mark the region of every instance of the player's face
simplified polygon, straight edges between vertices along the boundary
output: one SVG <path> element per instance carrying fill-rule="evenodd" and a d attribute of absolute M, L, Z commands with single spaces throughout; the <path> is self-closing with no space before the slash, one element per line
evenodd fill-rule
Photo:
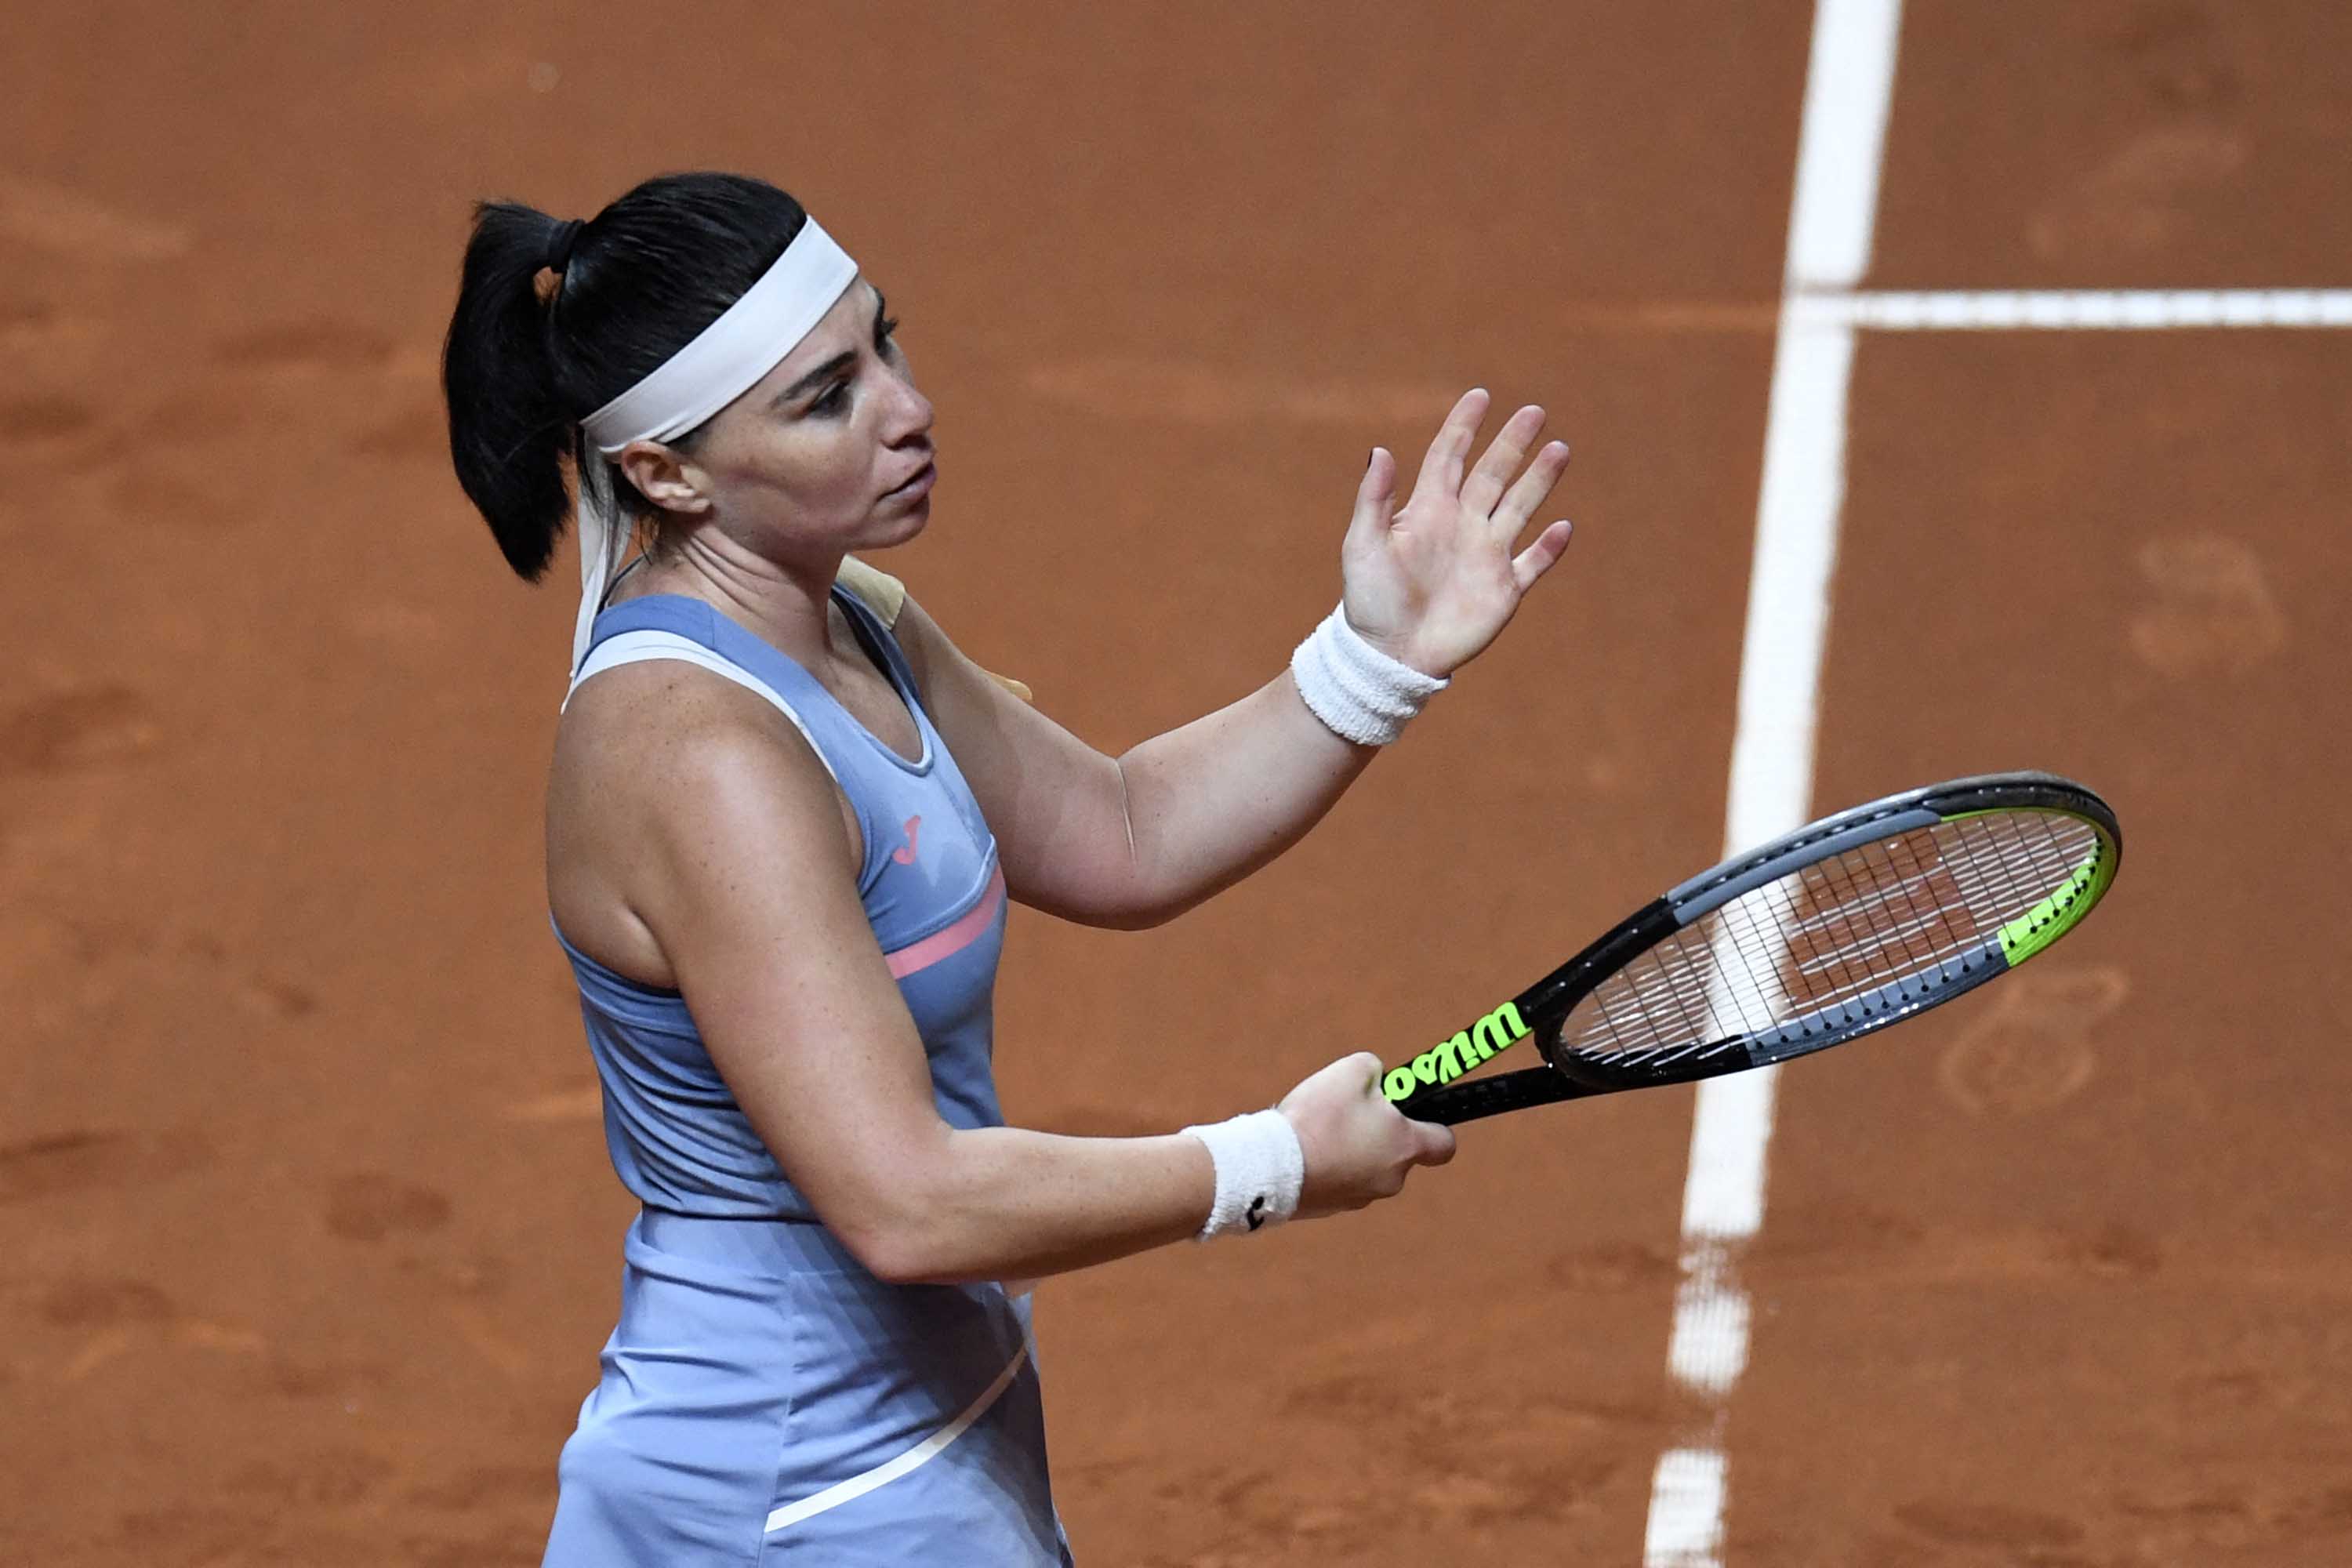
<path fill-rule="evenodd" d="M 718 521 L 730 532 L 812 552 L 877 548 L 912 538 L 928 520 L 933 478 L 932 406 L 916 387 L 879 292 L 860 278 L 782 363 L 710 421 L 690 460 Z"/>

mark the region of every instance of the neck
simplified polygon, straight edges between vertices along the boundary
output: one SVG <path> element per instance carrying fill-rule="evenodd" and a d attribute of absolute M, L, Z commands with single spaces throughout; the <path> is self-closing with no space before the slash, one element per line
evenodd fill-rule
<path fill-rule="evenodd" d="M 704 601 L 809 669 L 821 668 L 835 660 L 829 616 L 830 591 L 843 558 L 839 552 L 782 563 L 754 553 L 711 530 L 698 530 L 659 558 L 650 558 L 630 576 L 630 597 L 654 594 L 674 594 Z"/>

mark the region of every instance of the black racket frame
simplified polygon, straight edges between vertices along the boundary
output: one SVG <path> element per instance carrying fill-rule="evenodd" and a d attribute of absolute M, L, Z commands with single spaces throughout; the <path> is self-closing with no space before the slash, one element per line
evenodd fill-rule
<path fill-rule="evenodd" d="M 1958 978 L 1922 993 L 1916 999 L 1840 1026 L 1762 1046 L 1753 1035 L 1737 1037 L 1637 1065 L 1604 1064 L 1566 1050 L 1559 1028 L 1577 1004 L 1635 959 L 1720 902 L 1723 889 L 1753 879 L 1759 886 L 1860 844 L 1932 824 L 1917 818 L 1947 819 L 1990 810 L 2054 810 L 2084 818 L 2103 834 L 2111 861 L 2119 865 L 2123 838 L 2114 812 L 2097 795 L 2080 784 L 2045 772 L 2013 772 L 1965 777 L 1895 795 L 1824 818 L 1704 872 L 1643 907 L 1512 1000 L 1528 1027 L 1545 1065 L 1430 1086 L 1395 1103 L 1402 1115 L 1449 1125 L 1544 1104 L 1706 1079 L 1799 1057 L 1865 1036 L 1955 998 L 2007 971 L 2009 963 L 1996 952 L 1969 966 Z M 1916 819 L 1904 826 L 1891 826 L 1895 818 Z"/>

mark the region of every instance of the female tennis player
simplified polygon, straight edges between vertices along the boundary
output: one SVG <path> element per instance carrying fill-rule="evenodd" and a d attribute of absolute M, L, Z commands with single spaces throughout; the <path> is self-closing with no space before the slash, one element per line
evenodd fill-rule
<path fill-rule="evenodd" d="M 1155 1138 L 1075 1138 L 1004 1126 L 992 1084 L 991 1000 L 1008 898 L 1087 924 L 1134 928 L 1167 920 L 1247 875 L 1301 837 L 1447 677 L 1487 645 L 1568 543 L 1565 521 L 1513 548 L 1568 461 L 1528 406 L 1469 465 L 1486 395 L 1465 395 L 1441 428 L 1402 508 L 1390 454 L 1372 452 L 1340 550 L 1345 599 L 1273 679 L 1235 704 L 1112 758 L 1095 752 L 975 666 L 894 581 L 846 557 L 907 542 L 927 524 L 937 472 L 931 424 L 878 289 L 791 196 L 756 179 L 704 173 L 651 179 L 583 223 L 503 203 L 478 210 L 445 357 L 456 472 L 518 574 L 540 578 L 568 514 L 578 526 L 584 591 L 546 809 L 551 919 L 576 976 L 615 1171 L 644 1206 L 625 1238 L 621 1314 L 563 1457 L 547 1563 L 559 1568 L 750 1563 L 1067 1563 L 1070 1553 L 1051 1499 L 1026 1299 L 1003 1286 L 1162 1246 L 1362 1207 L 1454 1152 L 1449 1131 L 1401 1117 L 1378 1090 L 1379 1058 L 1353 1054 L 1307 1078 L 1275 1108 Z"/>

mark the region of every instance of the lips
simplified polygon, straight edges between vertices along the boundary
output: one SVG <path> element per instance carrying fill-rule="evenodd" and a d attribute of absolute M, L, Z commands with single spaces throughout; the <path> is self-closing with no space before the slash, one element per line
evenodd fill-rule
<path fill-rule="evenodd" d="M 912 499 L 927 494 L 936 478 L 936 461 L 928 461 L 907 479 L 885 492 L 883 499 Z"/>

